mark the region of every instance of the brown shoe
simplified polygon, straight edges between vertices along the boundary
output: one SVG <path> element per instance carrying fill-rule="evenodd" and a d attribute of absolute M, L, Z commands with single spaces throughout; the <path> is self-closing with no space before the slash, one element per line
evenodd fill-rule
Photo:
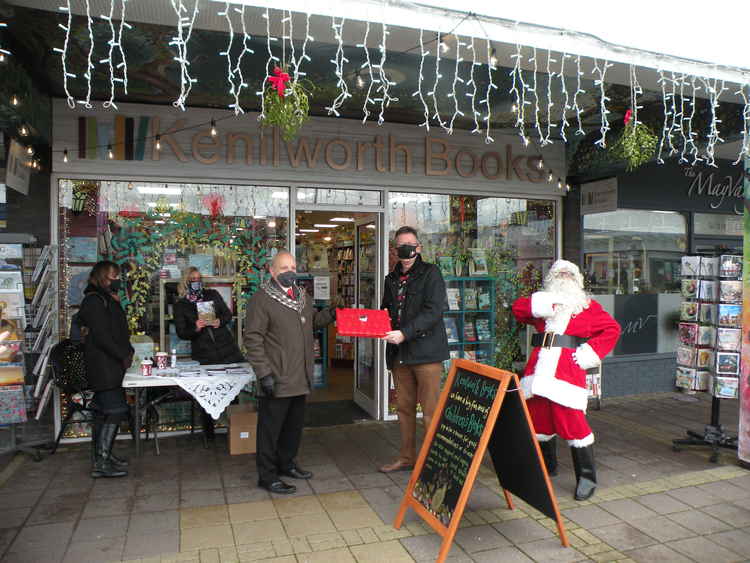
<path fill-rule="evenodd" d="M 403 471 L 411 471 L 414 467 L 413 463 L 404 462 L 403 460 L 398 460 L 393 463 L 385 465 L 379 468 L 379 471 L 383 473 L 387 473 Z"/>

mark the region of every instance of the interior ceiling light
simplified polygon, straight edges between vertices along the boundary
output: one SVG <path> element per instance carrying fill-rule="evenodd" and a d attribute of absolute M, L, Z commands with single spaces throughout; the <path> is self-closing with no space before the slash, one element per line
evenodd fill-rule
<path fill-rule="evenodd" d="M 182 195 L 182 189 L 175 187 L 164 187 L 142 186 L 138 186 L 137 191 L 142 194 L 159 195 Z"/>
<path fill-rule="evenodd" d="M 371 229 L 375 229 L 376 227 L 376 226 L 372 224 L 368 224 L 366 227 L 366 228 Z"/>
<path fill-rule="evenodd" d="M 298 230 L 302 233 L 315 233 L 320 232 L 319 229 L 300 229 Z"/>
<path fill-rule="evenodd" d="M 328 220 L 331 222 L 354 222 L 355 220 L 354 218 L 346 217 L 335 217 Z"/>
<path fill-rule="evenodd" d="M 340 226 L 341 225 L 333 224 L 319 223 L 321 224 L 314 224 L 314 227 L 319 228 L 336 228 Z"/>
<path fill-rule="evenodd" d="M 333 239 L 331 238 L 333 237 L 327 236 L 322 240 L 329 242 Z"/>

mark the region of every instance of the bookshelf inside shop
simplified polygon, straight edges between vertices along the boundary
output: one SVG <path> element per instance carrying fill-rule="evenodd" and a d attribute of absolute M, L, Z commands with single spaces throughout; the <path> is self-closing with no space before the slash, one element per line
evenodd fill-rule
<path fill-rule="evenodd" d="M 495 347 L 495 279 L 487 276 L 457 277 L 445 276 L 449 308 L 444 317 L 451 357 L 467 359 L 481 363 L 491 363 Z"/>

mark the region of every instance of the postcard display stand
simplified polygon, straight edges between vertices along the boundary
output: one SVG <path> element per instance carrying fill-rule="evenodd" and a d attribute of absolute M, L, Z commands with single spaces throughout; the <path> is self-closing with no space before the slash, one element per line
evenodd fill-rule
<path fill-rule="evenodd" d="M 734 255 L 714 256 L 687 256 L 682 258 L 682 277 L 681 288 L 683 301 L 681 305 L 677 354 L 676 387 L 688 390 L 709 392 L 712 396 L 711 420 L 702 433 L 687 430 L 687 438 L 673 440 L 673 449 L 679 452 L 682 446 L 708 446 L 712 448 L 711 462 L 718 462 L 720 448 L 737 449 L 737 437 L 728 435 L 720 424 L 720 411 L 721 399 L 737 398 L 740 369 L 740 362 L 742 295 L 742 256 Z"/>
<path fill-rule="evenodd" d="M 8 446 L 1 453 L 21 451 L 31 454 L 36 461 L 42 459 L 38 446 L 49 444 L 49 440 L 18 440 L 18 426 L 32 419 L 39 421 L 49 401 L 52 386 L 47 375 L 49 352 L 51 346 L 56 306 L 53 271 L 56 265 L 51 247 L 45 246 L 38 255 L 36 249 L 9 244 L 0 246 L 0 301 L 2 305 L 2 332 L 9 333 L 1 345 L 6 347 L 0 354 L 0 426 L 10 431 Z M 32 384 L 28 384 L 31 377 L 27 377 L 28 368 L 36 379 Z M 35 288 L 33 295 L 24 292 L 24 287 Z M 27 297 L 31 298 L 31 305 L 27 304 Z M 21 433 L 26 434 L 24 426 Z"/>

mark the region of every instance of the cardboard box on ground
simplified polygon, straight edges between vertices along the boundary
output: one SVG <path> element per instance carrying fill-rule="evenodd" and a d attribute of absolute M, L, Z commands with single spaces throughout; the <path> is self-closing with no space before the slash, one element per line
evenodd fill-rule
<path fill-rule="evenodd" d="M 227 410 L 228 417 L 229 451 L 230 455 L 236 455 L 256 453 L 257 422 L 258 416 L 254 403 L 240 403 L 242 404 L 230 405 Z"/>

